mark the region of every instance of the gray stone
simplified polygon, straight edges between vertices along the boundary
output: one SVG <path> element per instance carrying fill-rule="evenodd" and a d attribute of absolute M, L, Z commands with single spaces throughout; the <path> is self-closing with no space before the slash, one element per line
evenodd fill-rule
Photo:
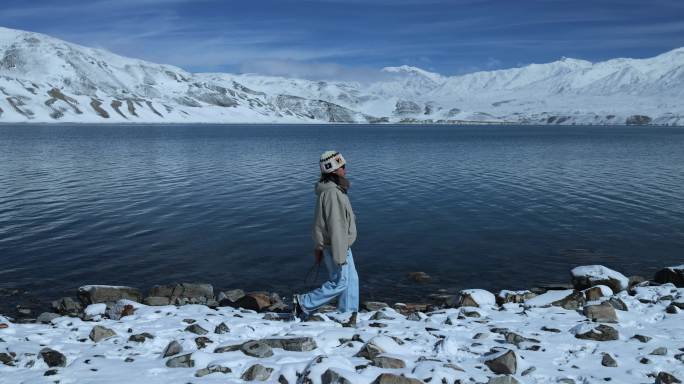
<path fill-rule="evenodd" d="M 260 341 L 266 344 L 272 348 L 278 348 L 283 349 L 287 351 L 296 351 L 300 352 L 305 351 L 311 351 L 317 348 L 317 345 L 314 339 L 310 337 L 296 337 L 292 338 L 274 338 L 264 339 Z"/>
<path fill-rule="evenodd" d="M 615 310 L 609 303 L 603 303 L 599 305 L 591 305 L 585 306 L 583 310 L 583 314 L 589 319 L 596 322 L 605 322 L 614 323 L 618 322 L 618 318 Z"/>
<path fill-rule="evenodd" d="M 116 336 L 116 332 L 111 329 L 99 325 L 95 325 L 92 329 L 89 335 L 89 337 L 92 341 L 97 342 Z"/>
<path fill-rule="evenodd" d="M 626 311 L 628 311 L 628 307 L 622 299 L 614 297 L 609 298 L 605 303 L 607 303 L 617 310 Z"/>
<path fill-rule="evenodd" d="M 683 265 L 672 267 L 663 268 L 655 274 L 654 280 L 661 284 L 667 283 L 671 283 L 680 288 L 684 287 L 684 263 Z"/>
<path fill-rule="evenodd" d="M 405 368 L 406 366 L 405 362 L 400 359 L 387 356 L 380 355 L 375 357 L 372 361 L 371 365 L 373 365 L 382 368 Z"/>
<path fill-rule="evenodd" d="M 189 368 L 194 367 L 195 363 L 192 359 L 192 354 L 190 353 L 188 354 L 182 355 L 171 358 L 166 362 L 166 366 L 170 368 Z"/>
<path fill-rule="evenodd" d="M 168 297 L 171 303 L 179 305 L 190 304 L 205 304 L 210 300 L 214 299 L 213 287 L 211 284 L 189 283 L 179 283 L 181 284 L 158 285 L 151 288 L 148 296 L 153 297 Z"/>
<path fill-rule="evenodd" d="M 38 317 L 36 321 L 43 324 L 47 324 L 51 323 L 54 319 L 58 318 L 61 316 L 59 314 L 47 312 L 42 312 Z"/>
<path fill-rule="evenodd" d="M 502 353 L 497 353 L 495 357 L 485 360 L 485 364 L 496 374 L 515 374 L 517 370 L 517 358 L 515 353 L 511 350 L 506 350 Z"/>
<path fill-rule="evenodd" d="M 152 334 L 145 332 L 139 334 L 131 335 L 128 340 L 132 342 L 142 343 L 146 341 L 148 339 L 154 339 L 154 337 Z"/>
<path fill-rule="evenodd" d="M 647 281 L 645 277 L 639 275 L 635 275 L 633 276 L 629 276 L 628 280 L 628 284 L 629 288 L 631 288 L 636 285 L 639 284 L 643 283 Z"/>
<path fill-rule="evenodd" d="M 385 352 L 383 349 L 373 343 L 373 340 L 371 340 L 364 344 L 360 351 L 355 354 L 355 357 L 361 357 L 371 361 L 381 354 Z"/>
<path fill-rule="evenodd" d="M 245 292 L 241 289 L 234 289 L 224 292 L 220 292 L 217 298 L 220 306 L 233 306 L 241 298 L 245 296 Z"/>
<path fill-rule="evenodd" d="M 249 356 L 260 358 L 269 357 L 273 355 L 272 348 L 268 344 L 261 341 L 249 341 L 244 343 L 240 346 L 240 350 L 245 354 Z"/>
<path fill-rule="evenodd" d="M 521 376 L 525 376 L 530 374 L 537 370 L 535 366 L 532 366 L 524 370 L 521 374 Z"/>
<path fill-rule="evenodd" d="M 616 367 L 618 366 L 617 362 L 610 354 L 606 353 L 605 352 L 602 356 L 601 364 L 606 367 Z"/>
<path fill-rule="evenodd" d="M 370 318 L 370 320 L 394 320 L 394 318 L 389 316 L 384 312 L 382 311 L 376 311 Z"/>
<path fill-rule="evenodd" d="M 372 384 L 423 384 L 423 381 L 415 378 L 409 378 L 404 376 L 388 373 L 383 373 L 376 377 Z"/>
<path fill-rule="evenodd" d="M 185 328 L 186 333 L 187 332 L 190 332 L 199 335 L 205 335 L 209 332 L 208 331 L 197 324 L 192 324 Z"/>
<path fill-rule="evenodd" d="M 65 297 L 58 300 L 52 302 L 52 307 L 54 311 L 62 315 L 73 317 L 78 317 L 83 310 L 81 303 L 69 297 Z"/>
<path fill-rule="evenodd" d="M 352 384 L 352 382 L 342 376 L 332 369 L 327 369 L 321 376 L 321 384 Z"/>
<path fill-rule="evenodd" d="M 684 363 L 684 353 L 679 353 L 681 354 L 677 354 L 673 357 L 683 363 Z"/>
<path fill-rule="evenodd" d="M 149 296 L 144 299 L 143 303 L 146 305 L 151 306 L 163 306 L 170 305 L 172 300 L 168 297 L 153 296 Z"/>
<path fill-rule="evenodd" d="M 520 384 L 520 382 L 512 376 L 508 375 L 505 375 L 501 376 L 491 377 L 488 382 L 488 384 Z"/>
<path fill-rule="evenodd" d="M 229 333 L 230 331 L 229 327 L 223 322 L 221 323 L 215 327 L 214 332 L 214 333 L 218 334 L 222 334 Z"/>
<path fill-rule="evenodd" d="M 619 340 L 619 334 L 616 329 L 606 325 L 601 324 L 586 332 L 582 333 L 578 333 L 574 336 L 579 339 L 583 339 L 599 341 L 604 341 Z"/>
<path fill-rule="evenodd" d="M 680 312 L 680 309 L 676 306 L 673 304 L 671 304 L 666 307 L 666 313 L 671 314 L 676 314 Z"/>
<path fill-rule="evenodd" d="M 525 342 L 536 343 L 540 343 L 540 341 L 536 339 L 530 338 L 525 337 L 514 332 L 505 332 L 501 334 L 503 334 L 507 343 L 513 344 L 519 347 L 521 343 Z"/>
<path fill-rule="evenodd" d="M 652 337 L 638 334 L 636 334 L 631 338 L 634 339 L 635 339 L 643 343 L 646 343 L 652 339 Z"/>
<path fill-rule="evenodd" d="M 14 366 L 14 356 L 10 355 L 12 354 L 2 352 L 1 354 L 0 352 L 0 363 L 1 363 L 7 366 Z"/>
<path fill-rule="evenodd" d="M 78 297 L 85 306 L 92 304 L 103 303 L 113 303 L 123 299 L 137 302 L 141 302 L 143 297 L 140 291 L 135 288 L 124 286 L 91 285 L 89 286 L 83 286 L 78 289 Z"/>
<path fill-rule="evenodd" d="M 362 308 L 369 312 L 376 311 L 377 311 L 383 308 L 389 307 L 390 306 L 386 303 L 382 302 L 370 301 L 366 301 L 362 303 Z"/>
<path fill-rule="evenodd" d="M 677 378 L 671 374 L 666 372 L 659 372 L 656 378 L 655 384 L 672 384 L 681 383 L 681 381 Z"/>
<path fill-rule="evenodd" d="M 169 343 L 166 347 L 162 353 L 162 357 L 164 357 L 164 358 L 176 355 L 182 352 L 182 348 L 181 344 L 174 340 Z"/>
<path fill-rule="evenodd" d="M 195 373 L 195 377 L 203 377 L 213 373 L 220 373 L 225 374 L 230 373 L 233 371 L 228 367 L 224 367 L 220 365 L 212 364 L 205 368 L 203 368 L 199 370 Z"/>
<path fill-rule="evenodd" d="M 67 360 L 65 356 L 61 352 L 48 348 L 43 348 L 39 353 L 40 357 L 44 360 L 48 367 L 52 368 L 53 367 L 65 367 Z"/>
<path fill-rule="evenodd" d="M 264 381 L 268 380 L 274 369 L 269 367 L 266 367 L 260 364 L 254 364 L 249 368 L 241 375 L 241 379 L 247 381 Z"/>
<path fill-rule="evenodd" d="M 198 348 L 198 349 L 202 349 L 206 347 L 208 344 L 212 344 L 213 342 L 212 340 L 207 337 L 203 336 L 199 336 L 194 340 Z"/>
<path fill-rule="evenodd" d="M 651 352 L 650 355 L 662 356 L 667 355 L 668 351 L 667 348 L 663 347 L 658 347 Z"/>

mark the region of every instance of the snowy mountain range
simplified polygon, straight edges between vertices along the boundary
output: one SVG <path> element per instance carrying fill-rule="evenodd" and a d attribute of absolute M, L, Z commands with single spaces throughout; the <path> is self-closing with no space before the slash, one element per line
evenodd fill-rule
<path fill-rule="evenodd" d="M 177 67 L 122 57 L 106 51 L 81 46 L 36 33 L 0 28 L 0 123 L 15 122 L 197 123 L 395 123 L 633 124 L 655 124 L 684 125 L 684 47 L 647 59 L 615 59 L 597 63 L 566 58 L 553 62 L 503 70 L 477 72 L 459 76 L 445 76 L 409 66 L 383 68 L 378 80 L 370 83 L 308 80 L 250 74 L 190 73 Z"/>

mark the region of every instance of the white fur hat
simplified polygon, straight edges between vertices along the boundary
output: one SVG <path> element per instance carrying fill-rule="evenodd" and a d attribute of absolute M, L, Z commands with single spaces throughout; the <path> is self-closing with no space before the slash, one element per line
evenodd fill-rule
<path fill-rule="evenodd" d="M 319 164 L 322 173 L 331 173 L 335 171 L 341 167 L 346 164 L 345 160 L 339 152 L 335 151 L 326 151 L 321 155 Z"/>

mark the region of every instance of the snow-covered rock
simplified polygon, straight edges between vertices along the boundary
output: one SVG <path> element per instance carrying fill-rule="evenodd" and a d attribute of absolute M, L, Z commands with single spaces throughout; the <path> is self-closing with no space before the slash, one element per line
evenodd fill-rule
<path fill-rule="evenodd" d="M 576 289 L 584 289 L 599 285 L 605 285 L 609 287 L 615 292 L 619 292 L 625 290 L 629 287 L 629 279 L 619 272 L 613 270 L 601 265 L 589 265 L 585 266 L 580 266 L 576 267 L 571 270 L 572 283 Z"/>
<path fill-rule="evenodd" d="M 684 264 L 681 265 L 664 268 L 655 274 L 654 280 L 659 283 L 671 283 L 678 287 L 684 287 Z"/>
<path fill-rule="evenodd" d="M 496 305 L 496 299 L 494 295 L 490 292 L 482 289 L 468 289 L 464 290 L 461 290 L 458 295 L 458 301 L 457 299 L 458 306 L 465 307 L 485 307 L 492 306 Z"/>

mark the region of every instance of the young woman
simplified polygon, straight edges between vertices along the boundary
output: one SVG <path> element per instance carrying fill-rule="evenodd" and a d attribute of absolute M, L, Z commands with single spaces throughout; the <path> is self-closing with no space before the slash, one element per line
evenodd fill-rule
<path fill-rule="evenodd" d="M 338 311 L 343 312 L 358 311 L 359 303 L 358 275 L 355 269 L 351 246 L 356 239 L 356 230 L 355 217 L 347 194 L 350 187 L 349 181 L 345 178 L 346 172 L 346 162 L 340 153 L 335 151 L 326 151 L 321 155 L 320 162 L 321 177 L 315 188 L 317 198 L 313 230 L 314 248 L 314 257 L 316 263 L 324 262 L 329 273 L 329 279 L 320 287 L 308 293 L 294 296 L 294 315 L 299 318 L 307 316 L 318 308 L 336 298 L 338 299 Z"/>

